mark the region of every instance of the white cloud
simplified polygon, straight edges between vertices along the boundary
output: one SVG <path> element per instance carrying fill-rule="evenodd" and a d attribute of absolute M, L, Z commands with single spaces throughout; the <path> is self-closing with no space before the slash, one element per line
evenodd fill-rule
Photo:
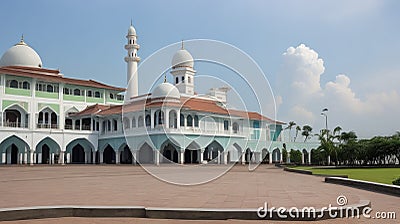
<path fill-rule="evenodd" d="M 330 128 L 339 125 L 345 130 L 354 130 L 362 137 L 370 137 L 374 135 L 392 134 L 399 129 L 395 121 L 400 111 L 400 95 L 396 89 L 388 89 L 384 91 L 376 92 L 370 92 L 367 90 L 362 94 L 356 94 L 351 87 L 351 79 L 344 74 L 337 75 L 335 80 L 322 85 L 320 79 L 325 70 L 324 63 L 316 51 L 302 44 L 295 48 L 290 46 L 283 55 L 283 66 L 278 76 L 279 78 L 276 89 L 280 98 L 280 104 L 278 110 L 278 118 L 287 121 L 294 120 L 299 125 L 308 124 L 314 126 L 314 130 L 317 131 L 324 126 L 323 117 L 320 116 L 321 109 L 326 107 L 329 108 L 329 124 Z M 390 79 L 385 82 L 390 83 Z"/>

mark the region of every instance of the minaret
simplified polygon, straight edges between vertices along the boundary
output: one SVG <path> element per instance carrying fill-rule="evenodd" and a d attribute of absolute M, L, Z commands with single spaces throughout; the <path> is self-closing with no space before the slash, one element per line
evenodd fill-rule
<path fill-rule="evenodd" d="M 127 85 L 128 85 L 125 99 L 129 100 L 130 98 L 138 96 L 138 76 L 137 67 L 139 60 L 140 62 L 140 57 L 137 56 L 137 51 L 138 51 L 140 47 L 137 43 L 137 40 L 136 31 L 131 22 L 131 24 L 128 30 L 128 33 L 126 37 L 128 42 L 125 46 L 125 48 L 128 52 L 127 51 L 128 55 L 124 58 L 127 63 Z"/>
<path fill-rule="evenodd" d="M 188 95 L 195 95 L 194 88 L 194 76 L 196 72 L 194 69 L 194 60 L 192 56 L 188 51 L 184 49 L 183 40 L 181 44 L 181 49 L 177 51 L 174 55 L 172 59 L 172 66 L 171 73 L 174 79 L 175 86 L 178 88 L 179 92 Z"/>

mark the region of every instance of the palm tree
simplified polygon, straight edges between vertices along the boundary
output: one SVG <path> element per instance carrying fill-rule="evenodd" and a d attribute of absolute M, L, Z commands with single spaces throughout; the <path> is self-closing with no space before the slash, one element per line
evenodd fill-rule
<path fill-rule="evenodd" d="M 291 141 L 291 131 L 292 127 L 296 125 L 297 124 L 293 121 L 290 121 L 287 127 L 285 128 L 288 129 L 289 129 L 289 141 Z"/>
<path fill-rule="evenodd" d="M 301 127 L 300 126 L 296 126 L 296 134 L 294 138 L 294 143 L 296 141 L 298 134 L 301 130 Z"/>
<path fill-rule="evenodd" d="M 312 127 L 308 125 L 304 125 L 302 130 L 303 130 L 301 134 L 304 136 L 305 136 L 305 137 L 304 141 L 305 143 L 308 138 L 312 133 Z"/>
<path fill-rule="evenodd" d="M 317 135 L 319 140 L 320 140 L 320 146 L 317 148 L 326 153 L 328 162 L 328 165 L 330 165 L 331 161 L 331 155 L 334 150 L 334 146 L 335 147 L 332 140 L 332 136 L 330 135 L 329 134 L 329 130 L 325 129 L 322 129 L 320 134 L 315 134 Z"/>

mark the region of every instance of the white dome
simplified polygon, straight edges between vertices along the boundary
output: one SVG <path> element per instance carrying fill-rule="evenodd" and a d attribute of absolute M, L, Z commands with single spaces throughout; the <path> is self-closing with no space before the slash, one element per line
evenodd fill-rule
<path fill-rule="evenodd" d="M 153 90 L 151 97 L 152 99 L 161 98 L 171 98 L 180 99 L 180 94 L 178 89 L 173 85 L 169 83 L 165 82 L 160 84 Z"/>
<path fill-rule="evenodd" d="M 172 59 L 172 67 L 188 67 L 193 68 L 194 62 L 193 58 L 190 53 L 186 50 L 185 49 L 181 49 L 175 53 Z"/>
<path fill-rule="evenodd" d="M 8 49 L 3 55 L 0 60 L 0 66 L 17 66 L 38 67 L 42 67 L 42 62 L 40 56 L 30 47 L 21 40 L 21 42 Z"/>
<path fill-rule="evenodd" d="M 134 27 L 131 25 L 128 30 L 128 35 L 136 35 L 136 31 Z"/>

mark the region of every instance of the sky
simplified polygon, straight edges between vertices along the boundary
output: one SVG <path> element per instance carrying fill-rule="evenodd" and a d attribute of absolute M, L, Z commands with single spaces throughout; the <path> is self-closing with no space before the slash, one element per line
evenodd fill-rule
<path fill-rule="evenodd" d="M 312 126 L 316 132 L 325 126 L 325 119 L 321 114 L 322 108 L 328 108 L 328 129 L 339 125 L 346 131 L 355 131 L 359 137 L 364 138 L 380 135 L 390 135 L 400 130 L 398 118 L 400 114 L 400 13 L 400 1 L 364 0 L 355 1 L 347 0 L 325 1 L 302 0 L 296 1 L 247 1 L 229 0 L 213 1 L 209 0 L 195 1 L 118 1 L 77 1 L 73 0 L 63 1 L 39 0 L 32 1 L 4 0 L 0 2 L 0 52 L 4 52 L 18 41 L 23 33 L 26 42 L 38 52 L 42 59 L 44 67 L 59 69 L 65 76 L 86 79 L 93 79 L 116 86 L 126 87 L 126 64 L 123 59 L 126 54 L 124 47 L 126 41 L 125 36 L 131 20 L 137 32 L 140 49 L 138 53 L 143 61 L 159 49 L 182 40 L 199 39 L 209 39 L 221 41 L 233 45 L 250 56 L 262 70 L 272 89 L 276 102 L 277 119 L 287 122 L 294 121 L 301 126 L 308 124 Z M 250 96 L 244 101 L 254 101 Z"/>

